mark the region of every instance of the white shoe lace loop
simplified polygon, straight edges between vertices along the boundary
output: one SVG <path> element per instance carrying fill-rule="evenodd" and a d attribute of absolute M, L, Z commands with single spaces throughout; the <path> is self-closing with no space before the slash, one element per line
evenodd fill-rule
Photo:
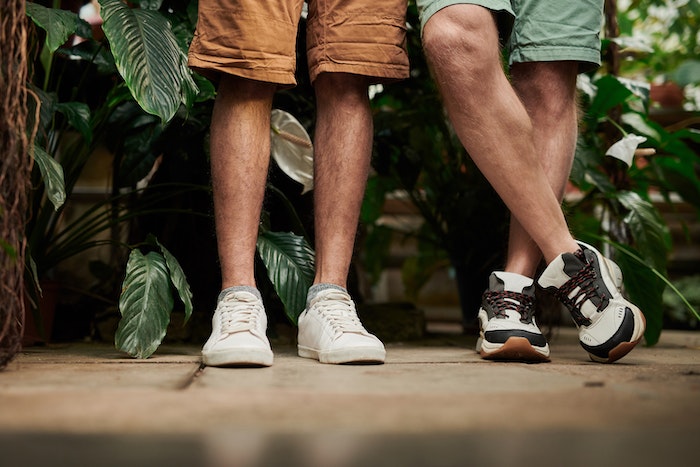
<path fill-rule="evenodd" d="M 235 293 L 226 295 L 219 304 L 221 332 L 224 335 L 245 331 L 255 331 L 259 317 L 264 311 L 262 305 L 259 300 L 251 300 L 238 296 Z"/>
<path fill-rule="evenodd" d="M 354 303 L 346 294 L 341 292 L 337 293 L 331 293 L 327 294 L 321 299 L 311 305 L 317 309 L 319 314 L 330 326 L 336 336 L 346 333 L 366 333 L 365 329 L 361 323 L 357 315 Z"/>

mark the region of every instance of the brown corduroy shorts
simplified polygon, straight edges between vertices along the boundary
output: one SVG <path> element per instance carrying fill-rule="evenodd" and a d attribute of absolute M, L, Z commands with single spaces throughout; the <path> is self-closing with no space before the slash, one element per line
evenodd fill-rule
<path fill-rule="evenodd" d="M 302 10 L 303 0 L 200 0 L 198 22 L 194 38 L 189 50 L 189 66 L 202 74 L 214 79 L 222 73 L 278 84 L 283 88 L 295 85 L 297 29 Z M 406 50 L 406 0 L 310 0 L 307 21 L 307 55 L 310 75 L 312 82 L 321 72 L 341 72 L 368 76 L 373 84 L 407 78 L 409 66 Z"/>

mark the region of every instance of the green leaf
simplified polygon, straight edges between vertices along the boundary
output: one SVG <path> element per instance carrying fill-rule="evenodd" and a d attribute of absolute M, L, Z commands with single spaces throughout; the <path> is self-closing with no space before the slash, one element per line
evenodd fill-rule
<path fill-rule="evenodd" d="M 194 73 L 193 78 L 199 90 L 199 92 L 196 98 L 197 103 L 215 99 L 216 89 L 214 85 L 211 81 L 201 75 Z"/>
<path fill-rule="evenodd" d="M 36 3 L 28 2 L 26 6 L 27 15 L 32 19 L 34 23 L 46 31 L 46 45 L 51 53 L 55 52 L 58 48 L 66 42 L 71 35 L 79 31 L 82 37 L 91 37 L 90 33 L 86 32 L 91 30 L 89 25 L 84 21 L 77 14 L 70 11 L 45 7 Z"/>
<path fill-rule="evenodd" d="M 53 205 L 56 211 L 64 204 L 66 197 L 65 188 L 64 173 L 63 168 L 60 163 L 53 158 L 42 148 L 35 144 L 33 147 L 33 152 L 34 160 L 39 168 L 46 188 L 46 195 Z"/>
<path fill-rule="evenodd" d="M 127 265 L 126 276 L 123 284 L 119 302 L 119 308 L 122 316 L 115 337 L 115 344 L 118 349 L 138 358 L 147 358 L 153 354 L 162 341 L 166 333 L 174 303 L 170 285 L 170 278 L 165 258 L 157 252 L 149 252 L 146 256 L 137 250 L 132 250 Z"/>
<path fill-rule="evenodd" d="M 623 220 L 630 230 L 633 236 L 634 242 L 642 257 L 651 260 L 650 266 L 665 273 L 668 253 L 671 245 L 670 235 L 667 226 L 656 208 L 649 202 L 641 198 L 637 193 L 628 191 L 620 191 L 615 196 L 628 211 Z"/>
<path fill-rule="evenodd" d="M 102 7 L 101 12 L 104 21 L 103 29 L 108 40 L 118 69 L 134 98 L 145 111 L 158 116 L 164 121 L 169 121 L 175 114 L 181 102 L 189 106 L 193 101 L 198 91 L 187 65 L 186 55 L 179 47 L 166 18 L 160 12 L 141 9 L 132 9 L 119 0 L 99 0 Z"/>
<path fill-rule="evenodd" d="M 31 97 L 28 101 L 28 128 L 33 128 L 36 123 L 36 118 L 38 114 L 38 128 L 35 140 L 40 142 L 45 141 L 47 135 L 50 131 L 58 104 L 58 96 L 54 93 L 48 93 L 30 84 L 28 88 Z M 39 107 L 37 114 L 36 109 L 37 104 Z"/>
<path fill-rule="evenodd" d="M 305 307 L 307 292 L 313 281 L 314 275 L 314 253 L 304 238 L 291 233 L 273 232 L 263 232 L 258 236 L 257 245 L 258 252 L 266 268 L 270 279 L 285 308 L 286 314 L 292 322 L 296 323 L 299 315 Z"/>
<path fill-rule="evenodd" d="M 683 200 L 693 205 L 696 209 L 700 210 L 700 180 L 695 173 L 694 164 L 675 158 L 657 158 L 654 162 L 662 172 L 664 178 L 669 185 L 669 188 L 679 194 Z"/>
<path fill-rule="evenodd" d="M 83 42 L 73 47 L 59 49 L 55 54 L 62 55 L 71 60 L 79 59 L 93 64 L 96 68 L 98 73 L 102 75 L 110 75 L 118 73 L 114 62 L 114 58 L 107 48 L 105 48 L 102 44 L 91 41 L 89 42 Z"/>
<path fill-rule="evenodd" d="M 626 292 L 632 302 L 639 307 L 645 317 L 646 322 L 645 339 L 647 345 L 654 345 L 658 342 L 663 326 L 663 294 L 666 284 L 652 269 L 641 264 L 630 256 L 617 254 L 616 261 L 623 273 Z"/>
<path fill-rule="evenodd" d="M 81 133 L 87 144 L 89 144 L 92 140 L 92 129 L 90 123 L 90 109 L 87 104 L 79 102 L 58 103 L 57 111 L 61 112 L 67 119 L 70 125 Z"/>
<path fill-rule="evenodd" d="M 683 62 L 677 69 L 670 73 L 669 78 L 675 82 L 681 87 L 685 87 L 686 85 L 700 83 L 700 60 L 689 59 Z"/>
<path fill-rule="evenodd" d="M 185 306 L 185 324 L 191 316 L 193 308 L 192 301 L 192 293 L 184 272 L 181 266 L 175 257 L 153 236 L 153 240 L 160 249 L 162 254 L 165 259 L 170 278 L 178 293 L 180 298 Z"/>
<path fill-rule="evenodd" d="M 613 76 L 606 75 L 595 82 L 598 91 L 588 111 L 587 115 L 595 120 L 605 116 L 610 109 L 625 102 L 632 94 L 631 90 Z"/>
<path fill-rule="evenodd" d="M 645 136 L 647 136 L 657 141 L 661 141 L 661 136 L 658 130 L 652 126 L 646 117 L 636 112 L 630 112 L 622 115 L 621 119 L 623 123 L 633 128 L 635 132 Z"/>

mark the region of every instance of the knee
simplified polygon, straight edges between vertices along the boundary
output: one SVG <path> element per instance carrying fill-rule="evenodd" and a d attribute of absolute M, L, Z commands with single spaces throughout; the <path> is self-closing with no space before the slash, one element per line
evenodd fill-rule
<path fill-rule="evenodd" d="M 514 87 L 527 108 L 535 107 L 556 121 L 576 110 L 576 79 L 578 67 L 576 62 L 531 62 L 514 64 L 511 70 L 511 75 Z"/>
<path fill-rule="evenodd" d="M 479 14 L 473 14 L 456 7 L 448 7 L 436 13 L 425 26 L 423 32 L 423 47 L 428 60 L 435 66 L 440 66 L 447 63 L 458 63 L 463 65 L 468 62 L 472 66 L 485 66 L 499 60 L 498 34 L 494 20 L 490 13 L 485 10 Z"/>

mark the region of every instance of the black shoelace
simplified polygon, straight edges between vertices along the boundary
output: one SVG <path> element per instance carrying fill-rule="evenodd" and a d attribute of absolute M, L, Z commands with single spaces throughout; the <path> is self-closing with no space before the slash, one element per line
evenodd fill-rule
<path fill-rule="evenodd" d="M 521 316 L 520 321 L 526 324 L 531 324 L 535 303 L 534 298 L 526 294 L 509 291 L 486 291 L 483 298 L 493 311 L 496 317 L 504 318 L 508 317 L 506 313 L 507 310 L 516 310 Z"/>
<path fill-rule="evenodd" d="M 591 324 L 590 319 L 584 316 L 581 311 L 581 307 L 588 299 L 594 304 L 597 302 L 591 299 L 598 296 L 601 299 L 596 307 L 597 312 L 601 312 L 604 308 L 607 302 L 606 297 L 600 293 L 596 285 L 597 275 L 593 264 L 586 259 L 582 249 L 573 254 L 584 263 L 583 267 L 554 293 L 555 297 L 563 303 L 569 310 L 576 324 L 580 326 L 587 326 Z M 578 291 L 571 297 L 568 296 L 578 288 Z"/>

